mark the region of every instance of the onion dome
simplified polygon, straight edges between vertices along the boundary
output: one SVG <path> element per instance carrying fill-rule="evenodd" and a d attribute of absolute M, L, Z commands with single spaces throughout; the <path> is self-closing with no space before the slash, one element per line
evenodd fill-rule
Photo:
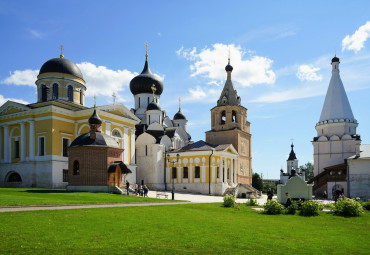
<path fill-rule="evenodd" d="M 289 155 L 288 161 L 291 160 L 296 160 L 296 158 L 297 160 L 296 155 L 293 149 L 294 147 L 293 143 L 291 146 L 291 151 Z"/>
<path fill-rule="evenodd" d="M 96 108 L 94 108 L 94 111 L 92 115 L 89 119 L 90 120 L 88 120 L 90 124 L 101 124 L 102 122 L 102 121 L 98 115 L 96 111 Z"/>
<path fill-rule="evenodd" d="M 163 91 L 163 85 L 162 81 L 152 74 L 149 68 L 148 61 L 147 59 L 146 59 L 144 67 L 141 73 L 130 81 L 130 89 L 133 95 L 144 93 L 152 93 L 151 85 L 155 85 L 156 90 L 155 93 L 157 95 L 161 95 Z"/>
<path fill-rule="evenodd" d="M 157 110 L 161 111 L 161 110 L 160 106 L 155 102 L 153 101 L 149 104 L 148 105 L 146 109 L 147 111 L 150 110 Z"/>
<path fill-rule="evenodd" d="M 231 71 L 229 72 L 233 71 L 233 68 L 230 64 L 230 57 L 228 60 L 228 64 L 225 68 L 225 69 L 227 72 Z"/>
<path fill-rule="evenodd" d="M 83 79 L 83 76 L 79 68 L 71 61 L 61 56 L 60 58 L 54 58 L 49 60 L 43 64 L 39 72 L 39 75 L 46 73 L 52 72 L 61 73 L 72 75 L 77 77 Z"/>
<path fill-rule="evenodd" d="M 334 58 L 332 58 L 332 63 L 337 62 L 341 63 L 340 62 L 339 59 L 340 58 L 336 57 L 336 54 Z"/>
<path fill-rule="evenodd" d="M 182 110 L 180 110 L 174 115 L 173 120 L 179 120 L 183 119 L 186 120 L 186 116 L 180 111 Z"/>

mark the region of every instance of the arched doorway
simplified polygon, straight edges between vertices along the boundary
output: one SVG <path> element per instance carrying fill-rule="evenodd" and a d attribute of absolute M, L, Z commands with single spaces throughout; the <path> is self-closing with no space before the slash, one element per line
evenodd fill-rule
<path fill-rule="evenodd" d="M 5 187 L 20 187 L 22 184 L 22 179 L 19 173 L 15 172 L 16 171 L 12 171 L 8 173 L 5 178 Z"/>
<path fill-rule="evenodd" d="M 334 197 L 338 198 L 341 193 L 343 196 L 344 192 L 344 189 L 342 185 L 341 184 L 337 184 L 333 186 L 332 189 L 332 193 L 333 197 Z"/>

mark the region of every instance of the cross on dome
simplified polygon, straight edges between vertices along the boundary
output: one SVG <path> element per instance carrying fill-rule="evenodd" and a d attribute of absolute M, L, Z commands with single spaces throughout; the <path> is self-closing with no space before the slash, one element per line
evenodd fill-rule
<path fill-rule="evenodd" d="M 60 58 L 64 58 L 63 51 L 64 50 L 63 45 L 60 45 L 61 52 L 60 57 Z"/>
<path fill-rule="evenodd" d="M 148 50 L 149 46 L 148 42 L 146 42 L 144 44 L 146 49 L 146 53 L 145 57 L 146 55 L 146 61 L 148 57 Z"/>

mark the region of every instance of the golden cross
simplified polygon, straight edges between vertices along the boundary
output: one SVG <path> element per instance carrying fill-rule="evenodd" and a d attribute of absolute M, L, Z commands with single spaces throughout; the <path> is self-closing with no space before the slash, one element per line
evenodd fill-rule
<path fill-rule="evenodd" d="M 61 51 L 60 58 L 64 58 L 63 51 L 64 49 L 62 44 L 60 47 Z"/>
<path fill-rule="evenodd" d="M 148 42 L 144 42 L 146 43 L 144 44 L 146 48 L 146 59 L 148 56 L 148 50 L 149 46 Z"/>
<path fill-rule="evenodd" d="M 96 108 L 96 95 L 94 95 L 94 108 Z"/>
<path fill-rule="evenodd" d="M 113 104 L 115 104 L 116 95 L 114 91 L 112 95 L 113 99 Z"/>
<path fill-rule="evenodd" d="M 228 60 L 228 64 L 230 64 L 230 45 L 229 47 L 229 53 Z"/>
<path fill-rule="evenodd" d="M 181 111 L 181 97 L 179 97 L 179 111 Z"/>
<path fill-rule="evenodd" d="M 151 86 L 151 88 L 153 92 L 153 103 L 155 99 L 155 95 L 154 95 L 156 90 L 157 90 L 154 84 Z"/>

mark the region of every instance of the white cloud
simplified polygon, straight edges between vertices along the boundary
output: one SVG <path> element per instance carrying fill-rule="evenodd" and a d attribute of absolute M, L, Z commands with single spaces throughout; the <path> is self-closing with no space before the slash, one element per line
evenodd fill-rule
<path fill-rule="evenodd" d="M 1 81 L 1 83 L 9 85 L 13 84 L 14 85 L 25 86 L 23 85 L 30 86 L 35 86 L 36 89 L 35 83 L 39 70 L 35 70 L 27 69 L 25 70 L 17 70 L 13 72 L 10 72 L 8 77 Z"/>
<path fill-rule="evenodd" d="M 115 70 L 109 69 L 104 66 L 97 66 L 94 64 L 88 62 L 84 62 L 77 65 L 80 69 L 86 82 L 87 90 L 87 96 L 99 95 L 111 97 L 111 96 L 114 91 L 117 95 L 117 101 L 126 101 L 124 97 L 121 96 L 119 92 L 123 91 L 128 87 L 131 80 L 137 74 L 129 71 L 125 69 L 123 70 Z"/>
<path fill-rule="evenodd" d="M 315 72 L 317 72 L 321 69 L 320 68 L 311 66 L 312 65 L 300 65 L 298 68 L 298 73 L 297 71 L 296 76 L 302 81 L 321 81 L 322 79 L 322 75 L 319 75 Z"/>
<path fill-rule="evenodd" d="M 211 82 L 224 81 L 226 77 L 225 67 L 227 63 L 227 59 L 230 51 L 231 61 L 231 65 L 233 65 L 234 69 L 232 74 L 233 80 L 243 86 L 249 86 L 259 84 L 272 84 L 275 82 L 276 76 L 274 72 L 271 68 L 273 61 L 268 58 L 260 56 L 250 56 L 249 58 L 245 59 L 246 52 L 238 45 L 231 44 L 229 45 L 218 43 L 209 48 L 205 48 L 199 51 L 195 47 L 188 49 L 180 48 L 176 53 L 192 63 L 190 66 L 191 73 L 191 77 L 200 76 L 205 77 L 211 80 Z"/>
<path fill-rule="evenodd" d="M 29 104 L 28 102 L 20 99 L 8 98 L 4 98 L 4 96 L 0 94 L 0 106 L 2 105 L 9 100 L 12 101 L 13 101 L 23 104 Z"/>
<path fill-rule="evenodd" d="M 183 99 L 184 102 L 195 101 L 210 102 L 216 102 L 221 92 L 221 90 L 219 89 L 207 89 L 207 91 L 205 91 L 202 87 L 198 86 L 194 89 L 188 89 L 189 95 L 185 96 Z"/>
<path fill-rule="evenodd" d="M 370 21 L 367 21 L 365 25 L 361 26 L 358 30 L 356 30 L 354 34 L 350 35 L 346 35 L 344 39 L 342 41 L 342 51 L 347 50 L 352 50 L 357 53 L 359 51 L 364 47 L 364 44 L 370 36 Z"/>
<path fill-rule="evenodd" d="M 29 33 L 30 33 L 32 37 L 39 39 L 43 39 L 45 37 L 45 33 L 43 33 L 34 29 L 29 29 Z"/>

